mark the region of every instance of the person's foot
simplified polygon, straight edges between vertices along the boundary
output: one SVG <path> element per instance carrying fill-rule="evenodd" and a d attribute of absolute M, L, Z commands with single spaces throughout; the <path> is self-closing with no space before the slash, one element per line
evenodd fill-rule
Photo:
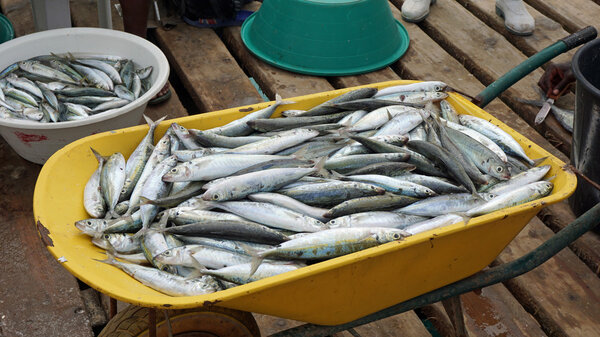
<path fill-rule="evenodd" d="M 413 23 L 417 23 L 423 21 L 429 14 L 429 10 L 430 4 L 434 4 L 436 0 L 405 0 L 401 8 L 402 16 L 403 20 L 409 22 Z"/>
<path fill-rule="evenodd" d="M 496 0 L 496 13 L 504 19 L 506 29 L 513 34 L 525 36 L 533 34 L 535 22 L 533 18 L 528 12 L 522 0 Z"/>
<path fill-rule="evenodd" d="M 168 81 L 163 87 L 149 102 L 151 105 L 160 103 L 166 101 L 171 95 L 170 87 Z"/>

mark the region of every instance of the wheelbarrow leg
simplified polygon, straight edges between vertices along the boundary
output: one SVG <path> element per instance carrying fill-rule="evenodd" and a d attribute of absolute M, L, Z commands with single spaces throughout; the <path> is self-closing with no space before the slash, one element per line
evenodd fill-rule
<path fill-rule="evenodd" d="M 444 308 L 450 319 L 454 328 L 455 337 L 468 337 L 468 333 L 465 326 L 464 318 L 462 309 L 462 305 L 460 295 L 448 298 L 441 301 L 444 307 Z"/>
<path fill-rule="evenodd" d="M 109 297 L 109 319 L 112 319 L 117 313 L 117 300 L 111 297 Z"/>
<path fill-rule="evenodd" d="M 156 337 L 157 332 L 156 329 L 156 309 L 154 308 L 149 308 L 148 311 L 148 336 L 151 337 Z"/>

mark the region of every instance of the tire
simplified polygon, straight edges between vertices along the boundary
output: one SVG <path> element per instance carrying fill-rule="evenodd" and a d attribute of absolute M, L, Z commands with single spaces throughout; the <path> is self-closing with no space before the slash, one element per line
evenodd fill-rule
<path fill-rule="evenodd" d="M 175 310 L 166 310 L 170 319 L 173 337 L 260 337 L 260 331 L 252 313 L 225 308 L 212 306 L 191 309 Z M 112 318 L 98 336 L 103 337 L 129 337 L 140 336 L 148 333 L 148 317 L 149 309 L 147 308 L 130 305 Z M 156 324 L 157 336 L 168 336 L 168 325 L 165 321 L 165 310 L 156 309 Z"/>

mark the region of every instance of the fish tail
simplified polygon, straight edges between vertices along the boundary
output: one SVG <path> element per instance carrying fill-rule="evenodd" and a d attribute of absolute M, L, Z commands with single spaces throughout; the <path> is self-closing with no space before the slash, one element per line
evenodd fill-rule
<path fill-rule="evenodd" d="M 276 103 L 274 104 L 279 105 L 292 104 L 296 103 L 295 101 L 283 100 L 281 96 L 277 93 L 276 93 L 275 97 L 276 99 Z"/>
<path fill-rule="evenodd" d="M 150 204 L 153 205 L 157 205 L 156 201 L 153 200 L 142 196 L 139 197 L 140 201 L 136 206 L 138 207 L 142 205 L 146 205 Z"/>
<path fill-rule="evenodd" d="M 186 276 L 186 279 L 197 278 L 202 276 L 206 274 L 207 270 L 207 268 L 198 261 L 193 255 L 190 251 L 189 256 L 191 257 L 191 261 L 193 265 L 194 270 L 190 274 Z"/>
<path fill-rule="evenodd" d="M 328 156 L 324 156 L 320 158 L 319 158 L 313 168 L 314 172 L 324 176 L 329 176 L 329 173 L 324 167 L 328 158 L 326 157 Z"/>
<path fill-rule="evenodd" d="M 104 263 L 112 265 L 118 265 L 118 262 L 112 252 L 107 251 L 104 253 L 108 256 L 107 257 L 106 259 L 93 259 L 93 260 Z"/>
<path fill-rule="evenodd" d="M 167 118 L 167 115 L 164 116 L 160 118 L 155 121 L 152 121 L 149 117 L 144 114 L 143 116 L 147 123 L 151 128 L 157 128 L 155 127 Z"/>
<path fill-rule="evenodd" d="M 166 230 L 169 218 L 169 212 L 163 212 L 162 216 L 160 218 L 159 222 L 159 226 L 160 230 Z"/>
<path fill-rule="evenodd" d="M 303 146 L 298 150 L 291 155 L 294 158 L 300 160 L 306 160 L 307 158 L 308 151 L 309 145 L 304 145 L 306 146 Z"/>
<path fill-rule="evenodd" d="M 532 160 L 530 164 L 533 166 L 537 166 L 536 167 L 540 164 L 547 159 L 548 159 L 548 156 L 546 156 L 536 159 Z"/>
<path fill-rule="evenodd" d="M 345 175 L 343 175 L 337 172 L 338 171 L 331 170 L 331 175 L 334 179 L 343 180 L 347 180 Z"/>
<path fill-rule="evenodd" d="M 140 238 L 146 234 L 149 230 L 150 229 L 146 226 L 142 226 L 142 228 L 137 232 L 133 235 L 134 240 L 135 239 Z M 155 231 L 159 232 L 163 232 L 167 230 L 166 228 L 161 228 L 163 229 L 158 229 Z"/>
<path fill-rule="evenodd" d="M 264 260 L 264 256 L 262 256 L 262 253 L 245 244 L 241 242 L 239 244 L 242 248 L 248 255 L 252 257 L 250 271 L 248 277 L 250 278 L 256 271 Z"/>
<path fill-rule="evenodd" d="M 451 214 L 454 214 L 461 217 L 466 225 L 468 224 L 468 223 L 471 219 L 472 218 L 465 213 L 463 212 L 455 212 Z"/>
<path fill-rule="evenodd" d="M 101 154 L 91 147 L 90 148 L 91 150 L 94 155 L 98 161 L 99 163 L 107 160 L 107 157 L 102 156 Z"/>

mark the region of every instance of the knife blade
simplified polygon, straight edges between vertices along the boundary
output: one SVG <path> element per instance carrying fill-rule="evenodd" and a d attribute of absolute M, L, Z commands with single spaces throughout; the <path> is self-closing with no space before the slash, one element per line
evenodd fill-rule
<path fill-rule="evenodd" d="M 544 121 L 548 114 L 551 108 L 552 104 L 554 104 L 554 99 L 552 98 L 548 98 L 544 103 L 538 112 L 535 118 L 535 125 L 541 124 Z"/>

